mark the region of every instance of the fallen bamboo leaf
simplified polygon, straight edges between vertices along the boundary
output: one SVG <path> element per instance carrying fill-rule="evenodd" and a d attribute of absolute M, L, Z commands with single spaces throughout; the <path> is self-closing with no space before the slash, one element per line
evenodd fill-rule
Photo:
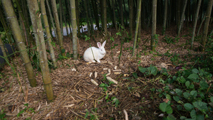
<path fill-rule="evenodd" d="M 106 77 L 108 80 L 116 84 L 118 84 L 118 82 L 110 77 Z"/>
<path fill-rule="evenodd" d="M 91 78 L 91 82 L 97 86 L 98 86 L 98 83 L 92 79 Z"/>
<path fill-rule="evenodd" d="M 73 104 L 64 106 L 62 107 L 71 107 L 75 105 Z"/>
<path fill-rule="evenodd" d="M 111 71 L 112 70 L 108 69 L 108 73 L 111 73 Z"/>
<path fill-rule="evenodd" d="M 92 76 L 92 72 L 88 75 L 91 77 Z"/>
<path fill-rule="evenodd" d="M 111 73 L 107 73 L 106 76 L 109 76 L 110 74 Z"/>
<path fill-rule="evenodd" d="M 108 68 L 103 68 L 103 70 L 108 70 Z"/>
<path fill-rule="evenodd" d="M 95 78 L 97 78 L 97 72 L 94 73 Z"/>
<path fill-rule="evenodd" d="M 112 71 L 115 71 L 113 72 L 121 71 L 121 69 L 117 69 Z"/>
<path fill-rule="evenodd" d="M 117 67 L 117 66 L 115 66 L 114 68 L 116 71 Z"/>
<path fill-rule="evenodd" d="M 114 74 L 121 74 L 121 72 L 114 72 Z"/>
<path fill-rule="evenodd" d="M 112 65 L 113 65 L 112 62 L 108 61 L 109 64 Z"/>
<path fill-rule="evenodd" d="M 125 120 L 128 120 L 128 115 L 126 110 L 124 109 L 123 111 L 125 115 Z"/>

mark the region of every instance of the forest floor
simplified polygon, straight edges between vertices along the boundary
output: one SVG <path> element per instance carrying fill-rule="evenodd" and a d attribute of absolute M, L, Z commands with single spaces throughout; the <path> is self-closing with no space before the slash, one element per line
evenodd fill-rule
<path fill-rule="evenodd" d="M 156 66 L 159 70 L 163 67 L 169 70 L 170 75 L 178 72 L 177 66 L 183 66 L 183 62 L 178 61 L 184 61 L 184 64 L 192 64 L 191 59 L 187 54 L 190 53 L 198 54 L 199 53 L 188 49 L 190 46 L 185 45 L 186 41 L 190 41 L 191 38 L 189 29 L 184 29 L 180 38 L 175 44 L 167 44 L 161 34 L 161 29 L 156 33 L 159 34 L 156 52 L 152 52 L 150 49 L 151 30 L 146 31 L 142 30 L 142 40 L 138 42 L 138 47 L 135 52 L 135 57 L 131 57 L 132 54 L 133 40 L 123 44 L 123 49 L 119 65 L 120 45 L 120 37 L 115 37 L 116 30 L 112 29 L 108 29 L 114 37 L 114 42 L 111 44 L 115 47 L 112 49 L 108 38 L 105 48 L 107 53 L 105 57 L 101 59 L 101 63 L 95 63 L 87 64 L 81 57 L 76 60 L 70 58 L 57 61 L 58 67 L 57 69 L 51 69 L 51 75 L 54 94 L 55 98 L 53 102 L 48 103 L 45 94 L 41 72 L 34 69 L 36 75 L 37 85 L 38 86 L 33 88 L 29 86 L 27 75 L 21 60 L 20 57 L 15 57 L 14 62 L 17 67 L 17 73 L 15 78 L 10 67 L 7 65 L 1 73 L 0 88 L 0 105 L 1 115 L 5 114 L 6 119 L 20 120 L 21 119 L 30 119 L 34 120 L 41 119 L 55 120 L 68 119 L 73 120 L 94 118 L 102 120 L 121 120 L 125 119 L 124 111 L 126 111 L 130 120 L 147 120 L 162 119 L 158 116 L 162 113 L 159 109 L 159 103 L 165 100 L 163 98 L 159 98 L 157 93 L 152 93 L 151 88 L 162 88 L 165 86 L 157 79 L 143 77 L 138 70 L 138 66 L 145 67 L 152 65 Z M 89 46 L 96 46 L 97 43 L 92 40 L 89 42 L 81 38 L 80 39 L 80 57 Z M 66 54 L 72 47 L 71 38 L 67 37 L 64 37 L 64 45 Z M 167 36 L 174 39 L 176 36 L 176 28 L 168 28 L 166 32 Z M 105 79 L 106 73 L 108 77 L 110 77 L 118 82 L 117 84 L 111 84 Z M 103 42 L 103 36 L 99 35 L 100 36 L 95 36 L 95 40 Z M 91 82 L 91 78 L 99 84 L 106 85 L 101 87 L 97 86 Z M 170 59 L 176 55 L 174 54 L 179 54 L 173 61 Z M 165 55 L 165 53 L 171 54 L 171 57 Z M 138 77 L 133 77 L 136 72 Z M 199 44 L 195 42 L 195 48 Z M 58 50 L 56 50 L 56 56 L 58 56 Z"/>

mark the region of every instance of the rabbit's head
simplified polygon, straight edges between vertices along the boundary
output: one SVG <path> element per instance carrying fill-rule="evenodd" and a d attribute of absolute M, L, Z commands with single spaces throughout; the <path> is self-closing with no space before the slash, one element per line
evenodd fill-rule
<path fill-rule="evenodd" d="M 99 49 L 99 53 L 104 56 L 106 53 L 105 48 L 104 48 L 106 43 L 106 39 L 101 46 L 101 43 L 99 42 L 98 41 L 97 45 Z"/>

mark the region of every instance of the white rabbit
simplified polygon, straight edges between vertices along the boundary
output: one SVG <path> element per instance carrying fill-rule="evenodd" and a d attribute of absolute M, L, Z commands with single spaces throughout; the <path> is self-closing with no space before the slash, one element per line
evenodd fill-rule
<path fill-rule="evenodd" d="M 105 40 L 101 46 L 101 44 L 99 41 L 97 44 L 98 48 L 94 47 L 89 47 L 84 53 L 83 57 L 85 61 L 90 62 L 95 62 L 95 60 L 100 63 L 100 59 L 102 59 L 106 54 L 105 48 L 104 47 L 106 43 L 106 42 Z"/>

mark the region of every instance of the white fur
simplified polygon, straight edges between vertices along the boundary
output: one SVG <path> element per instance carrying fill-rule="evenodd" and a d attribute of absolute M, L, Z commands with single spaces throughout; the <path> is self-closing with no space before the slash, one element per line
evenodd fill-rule
<path fill-rule="evenodd" d="M 106 43 L 106 42 L 105 40 L 101 46 L 101 44 L 99 41 L 97 44 L 98 48 L 94 47 L 87 48 L 87 49 L 84 53 L 83 57 L 85 61 L 90 62 L 95 62 L 95 60 L 100 63 L 100 59 L 102 59 L 106 54 L 105 48 L 104 47 Z"/>

